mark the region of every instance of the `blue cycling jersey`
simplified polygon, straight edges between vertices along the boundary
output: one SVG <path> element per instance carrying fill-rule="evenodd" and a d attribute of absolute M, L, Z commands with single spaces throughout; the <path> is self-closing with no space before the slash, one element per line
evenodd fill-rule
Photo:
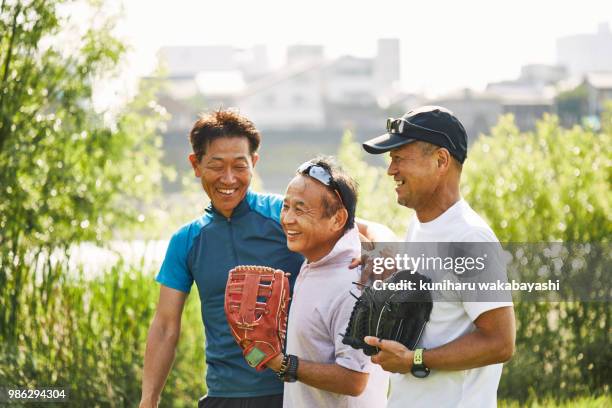
<path fill-rule="evenodd" d="M 209 395 L 216 397 L 250 397 L 279 394 L 283 392 L 283 385 L 271 370 L 259 372 L 248 366 L 239 347 L 230 333 L 224 310 L 224 293 L 229 270 L 238 265 L 262 265 L 280 269 L 291 273 L 290 280 L 292 287 L 304 258 L 288 250 L 285 236 L 280 225 L 280 214 L 283 199 L 277 195 L 255 193 L 249 190 L 245 198 L 234 210 L 230 218 L 223 216 L 210 205 L 203 216 L 184 226 L 171 238 L 163 264 L 156 278 L 157 282 L 174 289 L 188 293 L 195 280 L 201 301 L 201 309 L 206 338 L 205 350 L 207 367 L 206 380 Z"/>

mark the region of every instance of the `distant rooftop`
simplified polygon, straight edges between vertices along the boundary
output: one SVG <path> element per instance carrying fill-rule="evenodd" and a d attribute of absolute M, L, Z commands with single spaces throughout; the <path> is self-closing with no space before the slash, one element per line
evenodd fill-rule
<path fill-rule="evenodd" d="M 595 88 L 604 89 L 612 89 L 612 71 L 608 71 L 604 72 L 590 72 L 585 75 L 585 81 Z"/>
<path fill-rule="evenodd" d="M 553 87 L 535 87 L 511 83 L 502 83 L 501 85 L 495 84 L 488 86 L 485 91 L 476 91 L 469 89 L 460 90 L 448 93 L 435 100 L 439 102 L 456 101 L 465 101 L 469 100 L 478 101 L 496 101 L 505 105 L 548 105 L 552 104 L 554 98 L 555 92 Z"/>

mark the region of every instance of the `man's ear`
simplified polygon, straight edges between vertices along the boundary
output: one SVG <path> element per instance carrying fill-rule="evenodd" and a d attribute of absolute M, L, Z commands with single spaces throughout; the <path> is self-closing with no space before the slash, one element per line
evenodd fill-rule
<path fill-rule="evenodd" d="M 334 214 L 332 227 L 334 231 L 334 232 L 341 231 L 344 227 L 346 224 L 348 220 L 348 211 L 343 207 Z"/>
<path fill-rule="evenodd" d="M 201 177 L 201 172 L 199 168 L 199 163 L 196 154 L 192 153 L 188 156 L 189 163 L 190 162 L 193 169 L 196 177 Z"/>
<path fill-rule="evenodd" d="M 256 152 L 251 155 L 252 165 L 253 169 L 257 163 L 259 158 L 259 154 Z"/>
<path fill-rule="evenodd" d="M 447 171 L 451 163 L 451 157 L 449 151 L 445 148 L 441 148 L 436 151 L 438 168 L 442 170 Z"/>

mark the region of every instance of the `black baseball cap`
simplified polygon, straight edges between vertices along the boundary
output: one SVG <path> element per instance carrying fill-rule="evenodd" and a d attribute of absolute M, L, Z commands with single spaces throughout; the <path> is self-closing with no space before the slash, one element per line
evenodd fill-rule
<path fill-rule="evenodd" d="M 387 118 L 387 133 L 363 143 L 363 148 L 370 154 L 380 154 L 418 140 L 427 142 L 447 149 L 451 155 L 461 163 L 465 161 L 467 154 L 467 135 L 465 129 L 461 123 L 450 110 L 439 106 L 424 106 L 408 112 L 399 119 Z"/>

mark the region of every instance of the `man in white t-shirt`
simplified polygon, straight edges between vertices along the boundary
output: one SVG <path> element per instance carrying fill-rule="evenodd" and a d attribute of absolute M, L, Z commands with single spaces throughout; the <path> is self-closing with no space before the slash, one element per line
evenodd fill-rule
<path fill-rule="evenodd" d="M 514 353 L 515 331 L 515 320 L 512 302 L 473 302 L 459 301 L 436 301 L 421 340 L 413 352 L 398 342 L 369 337 L 364 341 L 381 349 L 371 360 L 392 373 L 389 407 L 494 407 L 503 363 L 509 360 Z M 387 120 L 387 133 L 363 143 L 364 150 L 375 155 L 390 151 L 391 161 L 387 173 L 395 179 L 398 204 L 414 209 L 416 214 L 408 229 L 406 241 L 411 243 L 436 242 L 479 242 L 498 243 L 497 237 L 484 220 L 461 198 L 459 188 L 462 165 L 467 155 L 467 136 L 464 128 L 457 118 L 444 107 L 426 106 L 408 112 L 401 118 Z"/>
<path fill-rule="evenodd" d="M 350 260 L 359 256 L 361 247 L 359 233 L 355 224 L 355 213 L 357 197 L 354 181 L 329 159 L 321 158 L 304 163 L 287 188 L 281 213 L 281 224 L 287 237 L 287 245 L 290 250 L 302 254 L 306 260 L 302 265 L 294 287 L 288 319 L 286 354 L 277 356 L 266 364 L 285 382 L 283 404 L 287 408 L 382 408 L 386 406 L 389 375 L 376 365 L 362 352 L 342 343 L 342 335 L 345 331 L 356 299 L 349 292 L 354 289 L 353 282 L 360 278 L 360 270 L 349 270 Z"/>

